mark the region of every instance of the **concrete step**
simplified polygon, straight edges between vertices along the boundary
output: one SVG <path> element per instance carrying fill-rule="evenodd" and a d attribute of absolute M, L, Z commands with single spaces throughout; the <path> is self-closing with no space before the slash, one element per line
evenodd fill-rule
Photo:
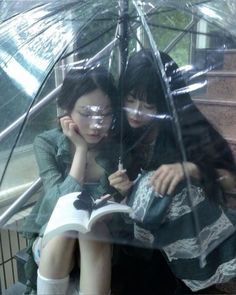
<path fill-rule="evenodd" d="M 236 72 L 230 71 L 224 72 L 212 71 L 207 74 L 207 96 L 210 97 L 221 97 L 225 99 L 226 100 L 231 100 L 236 101 Z"/>
<path fill-rule="evenodd" d="M 199 109 L 206 117 L 220 132 L 224 137 L 229 139 L 236 140 L 236 101 L 222 101 L 218 100 L 198 99 L 194 99 L 195 104 L 196 104 Z"/>
<path fill-rule="evenodd" d="M 209 48 L 205 49 L 196 49 L 195 55 L 193 58 L 193 64 L 197 70 L 204 70 L 209 69 L 211 68 L 217 70 L 215 69 L 226 71 L 235 71 L 236 69 L 236 49 L 212 49 Z"/>
<path fill-rule="evenodd" d="M 193 64 L 194 68 L 198 71 L 203 71 L 207 69 L 219 69 L 219 70 L 224 68 L 224 50 L 220 50 L 207 48 L 205 49 L 196 49 L 193 58 Z"/>
<path fill-rule="evenodd" d="M 223 70 L 228 71 L 236 71 L 236 49 L 229 49 L 224 51 L 224 55 Z"/>

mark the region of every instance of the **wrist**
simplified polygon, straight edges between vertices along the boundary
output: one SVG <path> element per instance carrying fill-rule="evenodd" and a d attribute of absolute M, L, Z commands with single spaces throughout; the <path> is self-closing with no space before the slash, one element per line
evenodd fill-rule
<path fill-rule="evenodd" d="M 191 177 L 195 178 L 199 180 L 201 179 L 201 176 L 200 171 L 198 167 L 195 163 L 191 162 L 188 162 L 186 163 L 187 167 L 187 171 Z"/>
<path fill-rule="evenodd" d="M 80 145 L 75 145 L 75 153 L 79 153 L 86 154 L 88 150 L 87 145 L 85 144 L 78 144 Z"/>

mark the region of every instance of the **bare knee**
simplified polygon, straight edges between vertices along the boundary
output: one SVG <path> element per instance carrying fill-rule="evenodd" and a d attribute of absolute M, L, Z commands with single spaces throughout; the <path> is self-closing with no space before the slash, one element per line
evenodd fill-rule
<path fill-rule="evenodd" d="M 81 261 L 83 259 L 94 261 L 92 262 L 100 260 L 98 259 L 110 258 L 111 256 L 111 244 L 108 242 L 109 234 L 106 224 L 102 223 L 99 223 L 93 230 L 91 233 L 85 235 L 81 234 L 79 234 L 79 241 L 81 257 Z"/>

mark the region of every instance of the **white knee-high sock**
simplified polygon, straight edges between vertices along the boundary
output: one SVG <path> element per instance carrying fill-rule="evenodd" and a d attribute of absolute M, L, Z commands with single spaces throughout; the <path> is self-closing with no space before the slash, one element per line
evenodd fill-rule
<path fill-rule="evenodd" d="M 67 278 L 59 279 L 50 279 L 42 276 L 38 270 L 37 283 L 37 294 L 40 295 L 65 295 L 67 291 L 69 282 L 69 276 L 65 277 Z"/>

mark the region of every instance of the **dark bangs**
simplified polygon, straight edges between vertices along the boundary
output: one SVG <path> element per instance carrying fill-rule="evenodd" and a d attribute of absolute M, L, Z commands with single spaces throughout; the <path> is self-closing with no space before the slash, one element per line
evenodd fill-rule
<path fill-rule="evenodd" d="M 152 78 L 148 79 L 144 79 L 141 81 L 137 82 L 136 87 L 131 88 L 131 90 L 127 92 L 126 97 L 129 93 L 130 94 L 136 99 L 147 102 L 148 104 L 155 105 L 159 110 L 160 108 L 160 102 L 164 100 L 164 97 L 161 85 L 158 85 Z M 143 80 L 148 80 L 146 81 Z"/>
<path fill-rule="evenodd" d="M 162 112 L 166 110 L 165 105 L 165 96 L 162 88 L 161 81 L 161 77 L 159 77 L 158 71 L 155 67 L 155 65 L 152 54 L 149 50 L 143 50 L 137 53 L 130 57 L 125 74 L 123 85 L 119 85 L 124 89 L 120 89 L 120 91 L 123 92 L 123 98 L 130 94 L 137 99 L 145 101 L 156 106 L 158 110 Z"/>
<path fill-rule="evenodd" d="M 69 113 L 72 111 L 76 102 L 80 97 L 89 93 L 99 88 L 110 98 L 113 110 L 117 107 L 117 94 L 112 75 L 103 67 L 100 66 L 95 68 L 81 69 L 73 69 L 69 71 L 64 81 L 59 95 L 57 100 L 58 106 Z"/>

